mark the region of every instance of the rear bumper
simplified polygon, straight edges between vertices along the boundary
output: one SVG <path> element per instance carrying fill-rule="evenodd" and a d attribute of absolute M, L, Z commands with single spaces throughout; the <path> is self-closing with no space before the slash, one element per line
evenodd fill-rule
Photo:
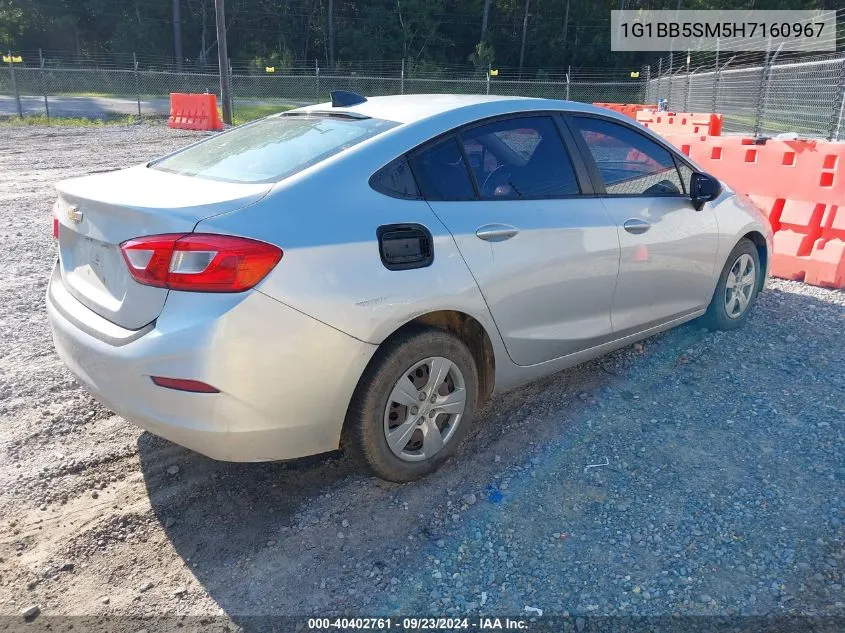
<path fill-rule="evenodd" d="M 94 314 L 65 291 L 59 274 L 55 270 L 47 292 L 47 309 L 57 353 L 73 373 L 105 405 L 129 421 L 153 433 L 215 459 L 230 461 L 265 461 L 294 458 L 337 449 L 344 416 L 358 380 L 376 347 L 348 336 L 253 290 L 241 294 L 170 293 L 163 311 L 154 324 L 139 331 L 124 330 Z M 191 393 L 158 387 L 149 379 L 152 375 L 200 380 L 221 390 L 216 394 Z"/>

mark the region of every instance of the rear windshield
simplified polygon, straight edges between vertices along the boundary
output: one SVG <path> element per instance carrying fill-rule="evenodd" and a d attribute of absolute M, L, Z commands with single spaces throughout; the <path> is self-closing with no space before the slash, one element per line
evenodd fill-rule
<path fill-rule="evenodd" d="M 361 119 L 326 116 L 287 115 L 270 117 L 237 128 L 150 164 L 151 168 L 184 175 L 240 183 L 266 183 L 279 181 L 399 124 L 395 122 L 371 118 Z"/>

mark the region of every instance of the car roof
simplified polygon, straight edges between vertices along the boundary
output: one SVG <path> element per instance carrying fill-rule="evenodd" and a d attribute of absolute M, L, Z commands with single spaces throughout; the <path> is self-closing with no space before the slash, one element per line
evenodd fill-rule
<path fill-rule="evenodd" d="M 489 95 L 421 94 L 398 95 L 369 97 L 365 102 L 347 107 L 332 107 L 331 101 L 304 107 L 290 112 L 321 112 L 344 113 L 394 121 L 401 123 L 410 123 L 437 116 L 455 110 L 469 110 L 468 114 L 484 115 L 491 105 L 513 105 L 512 111 L 531 110 L 558 110 L 611 113 L 605 109 L 600 110 L 593 106 L 581 103 L 567 101 L 513 96 Z"/>

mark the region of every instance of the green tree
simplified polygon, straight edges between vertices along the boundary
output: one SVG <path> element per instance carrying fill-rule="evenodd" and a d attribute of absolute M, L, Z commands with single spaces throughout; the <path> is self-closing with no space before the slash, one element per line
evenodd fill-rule
<path fill-rule="evenodd" d="M 485 71 L 494 64 L 495 56 L 492 44 L 482 41 L 477 44 L 473 53 L 469 56 L 469 60 L 478 71 Z"/>

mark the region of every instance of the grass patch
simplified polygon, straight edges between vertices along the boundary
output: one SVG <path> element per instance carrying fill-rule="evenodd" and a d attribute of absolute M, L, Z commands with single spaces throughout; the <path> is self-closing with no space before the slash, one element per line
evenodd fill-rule
<path fill-rule="evenodd" d="M 0 125 L 15 127 L 54 125 L 73 127 L 96 127 L 108 125 L 129 124 L 134 124 L 140 120 L 136 115 L 120 115 L 97 118 L 75 117 L 48 117 L 42 114 L 38 115 L 26 115 L 22 118 L 15 116 L 0 116 Z"/>
<path fill-rule="evenodd" d="M 54 116 L 48 117 L 43 114 L 25 114 L 23 118 L 13 115 L 0 115 L 0 126 L 20 127 L 53 125 L 75 127 L 97 127 L 109 125 L 127 125 L 142 122 L 161 122 L 167 119 L 167 115 L 146 115 L 140 118 L 136 115 L 110 115 L 99 117 L 72 117 Z M 240 105 L 236 103 L 233 112 L 233 124 L 238 125 L 297 107 L 289 104 L 267 105 Z M 222 121 L 222 112 L 219 107 L 220 115 Z"/>
<path fill-rule="evenodd" d="M 800 137 L 806 136 L 813 137 L 826 136 L 829 132 L 823 116 L 819 116 L 817 122 L 801 120 L 799 115 L 793 118 L 766 114 L 761 123 L 761 135 L 768 136 L 784 133 L 795 133 Z M 729 133 L 736 133 L 739 129 L 741 134 L 749 136 L 753 134 L 756 121 L 756 115 L 724 113 L 723 126 L 723 131 Z"/>
<path fill-rule="evenodd" d="M 233 109 L 233 124 L 238 125 L 276 113 L 290 110 L 298 106 L 280 104 L 278 105 L 240 105 L 235 103 Z"/>

